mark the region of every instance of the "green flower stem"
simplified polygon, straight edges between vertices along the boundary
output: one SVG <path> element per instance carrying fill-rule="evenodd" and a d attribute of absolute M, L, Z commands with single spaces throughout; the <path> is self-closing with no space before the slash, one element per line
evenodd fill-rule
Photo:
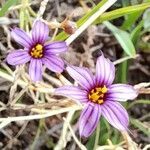
<path fill-rule="evenodd" d="M 96 134 L 94 146 L 93 150 L 96 150 L 99 142 L 100 129 L 100 121 L 99 123 L 96 130 Z"/>

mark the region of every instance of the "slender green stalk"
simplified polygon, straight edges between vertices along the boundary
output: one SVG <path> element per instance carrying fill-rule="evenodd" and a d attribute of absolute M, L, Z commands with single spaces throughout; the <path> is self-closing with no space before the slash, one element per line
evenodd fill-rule
<path fill-rule="evenodd" d="M 93 150 L 96 150 L 99 142 L 100 129 L 100 121 L 99 123 L 96 130 L 96 134 L 94 146 Z"/>
<path fill-rule="evenodd" d="M 36 144 L 37 140 L 39 137 L 43 128 L 44 124 L 44 120 L 42 119 L 39 121 L 39 125 L 37 130 L 36 135 L 32 144 L 30 148 L 30 150 L 34 150 L 34 148 Z"/>

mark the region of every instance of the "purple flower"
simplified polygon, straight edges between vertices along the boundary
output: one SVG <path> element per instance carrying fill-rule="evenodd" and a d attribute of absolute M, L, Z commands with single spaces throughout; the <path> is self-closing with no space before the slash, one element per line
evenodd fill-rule
<path fill-rule="evenodd" d="M 84 104 L 84 108 L 80 116 L 79 123 L 79 132 L 80 136 L 82 136 L 87 137 L 91 135 L 97 126 L 97 123 L 98 125 L 101 114 L 111 125 L 120 130 L 127 130 L 128 128 L 129 118 L 127 112 L 120 103 L 116 102 L 119 101 L 123 102 L 128 99 L 132 99 L 136 98 L 137 94 L 137 93 L 131 85 L 123 84 L 112 84 L 115 76 L 115 68 L 113 64 L 110 60 L 106 59 L 103 55 L 97 59 L 96 68 L 96 72 L 95 76 L 93 75 L 91 71 L 86 68 L 83 68 L 72 66 L 67 67 L 67 70 L 70 75 L 73 79 L 78 82 L 79 86 L 64 86 L 57 89 L 56 88 L 55 94 L 65 96 L 79 101 Z"/>
<path fill-rule="evenodd" d="M 31 78 L 31 80 L 36 81 L 37 81 L 41 80 L 42 76 L 42 66 L 43 64 L 49 69 L 54 72 L 55 72 L 59 73 L 63 71 L 64 67 L 64 63 L 62 59 L 57 56 L 58 53 L 64 52 L 67 50 L 67 46 L 65 42 L 58 42 L 46 43 L 49 34 L 49 30 L 48 26 L 44 23 L 42 21 L 38 20 L 39 21 L 36 21 L 31 31 L 31 35 L 29 35 L 24 31 L 18 28 L 16 28 L 12 30 L 11 35 L 18 43 L 24 47 L 24 49 L 20 49 L 16 51 L 11 52 L 7 57 L 7 62 L 12 65 L 17 65 L 24 64 L 30 61 L 29 70 L 29 74 Z"/>

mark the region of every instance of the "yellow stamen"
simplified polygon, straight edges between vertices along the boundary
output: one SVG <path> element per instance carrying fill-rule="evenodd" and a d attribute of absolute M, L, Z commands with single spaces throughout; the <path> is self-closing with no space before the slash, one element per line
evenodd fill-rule
<path fill-rule="evenodd" d="M 39 58 L 43 57 L 43 46 L 41 44 L 37 44 L 36 46 L 31 49 L 30 55 L 35 58 Z"/>
<path fill-rule="evenodd" d="M 104 102 L 103 99 L 99 99 L 101 100 L 98 100 L 98 104 L 102 104 Z"/>
<path fill-rule="evenodd" d="M 105 85 L 103 85 L 105 86 L 101 89 L 102 93 L 106 93 L 107 91 L 107 89 Z"/>
<path fill-rule="evenodd" d="M 35 48 L 36 48 L 36 50 L 42 51 L 43 47 L 41 44 L 37 44 Z"/>
<path fill-rule="evenodd" d="M 103 101 L 104 95 L 107 91 L 107 89 L 105 85 L 102 87 L 98 87 L 94 89 L 91 90 L 88 96 L 89 99 L 93 102 L 99 104 L 103 104 L 104 100 Z"/>

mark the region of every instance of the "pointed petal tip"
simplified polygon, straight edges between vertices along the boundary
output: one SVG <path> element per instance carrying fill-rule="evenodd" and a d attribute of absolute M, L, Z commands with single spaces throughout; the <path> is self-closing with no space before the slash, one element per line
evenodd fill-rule
<path fill-rule="evenodd" d="M 17 42 L 21 45 L 27 48 L 30 48 L 32 46 L 33 42 L 29 35 L 23 30 L 17 27 L 13 28 L 15 29 L 12 29 L 11 33 L 11 37 Z"/>
<path fill-rule="evenodd" d="M 49 32 L 49 28 L 47 24 L 40 20 L 36 20 L 31 31 L 32 35 L 32 37 L 33 41 L 37 43 L 38 41 L 40 44 L 44 44 L 44 43 L 48 38 Z"/>
<path fill-rule="evenodd" d="M 126 110 L 120 103 L 111 101 L 106 101 L 102 106 L 102 114 L 105 119 L 114 127 L 119 130 L 122 131 L 128 130 L 129 121 L 129 117 L 127 112 Z"/>
<path fill-rule="evenodd" d="M 115 67 L 113 63 L 108 59 L 104 57 L 103 52 L 102 55 L 97 58 L 96 65 L 96 77 L 97 83 L 101 85 L 101 84 L 105 84 L 107 86 L 112 84 L 114 80 L 115 76 Z"/>
<path fill-rule="evenodd" d="M 95 83 L 94 77 L 91 71 L 88 69 L 84 67 L 78 67 L 69 65 L 69 66 L 66 67 L 66 69 L 69 74 L 74 80 L 78 82 L 78 84 L 82 86 L 83 88 L 87 90 L 91 89 L 91 87 L 93 87 Z"/>
<path fill-rule="evenodd" d="M 124 101 L 131 100 L 135 99 L 138 95 L 138 91 L 136 89 L 135 90 L 133 86 L 126 84 L 113 84 L 108 87 L 108 92 L 106 96 L 107 99 L 118 101 Z"/>

